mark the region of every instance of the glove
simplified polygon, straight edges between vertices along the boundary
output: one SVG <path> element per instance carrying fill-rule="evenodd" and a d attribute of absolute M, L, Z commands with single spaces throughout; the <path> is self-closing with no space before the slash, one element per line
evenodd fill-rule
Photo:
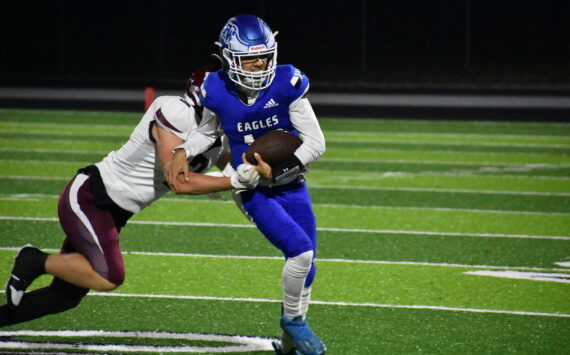
<path fill-rule="evenodd" d="M 256 187 L 259 181 L 260 177 L 256 169 L 252 165 L 242 163 L 238 167 L 236 171 L 232 173 L 231 178 L 231 184 L 235 189 L 242 190 L 252 189 Z"/>

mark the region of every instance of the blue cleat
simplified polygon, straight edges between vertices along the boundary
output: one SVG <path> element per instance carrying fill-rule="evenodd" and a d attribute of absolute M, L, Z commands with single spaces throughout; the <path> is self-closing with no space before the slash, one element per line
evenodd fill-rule
<path fill-rule="evenodd" d="M 326 347 L 320 339 L 308 326 L 306 320 L 303 320 L 302 316 L 298 316 L 290 320 L 284 314 L 281 318 L 280 323 L 282 329 L 295 343 L 296 349 L 305 355 L 321 355 L 326 353 Z"/>
<path fill-rule="evenodd" d="M 282 348 L 279 342 L 274 341 L 273 343 L 272 341 L 272 345 L 275 351 L 275 355 L 302 355 L 294 348 L 290 350 L 290 351 L 286 353 L 282 351 Z"/>

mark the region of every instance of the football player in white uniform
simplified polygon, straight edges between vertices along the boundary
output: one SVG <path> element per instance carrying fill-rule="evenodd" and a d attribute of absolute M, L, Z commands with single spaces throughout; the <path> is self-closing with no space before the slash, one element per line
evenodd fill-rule
<path fill-rule="evenodd" d="M 152 104 L 132 133 L 129 139 L 120 149 L 110 152 L 102 161 L 79 170 L 60 196 L 58 207 L 59 220 L 66 235 L 60 254 L 48 254 L 30 245 L 24 246 L 19 252 L 6 287 L 7 304 L 0 307 L 0 327 L 19 323 L 67 310 L 76 306 L 90 289 L 101 291 L 111 291 L 124 282 L 124 266 L 119 243 L 119 232 L 132 215 L 140 211 L 170 191 L 164 173 L 172 160 L 173 148 L 184 142 L 199 123 L 201 116 L 201 108 L 197 101 L 195 85 L 188 85 L 185 96 L 165 96 L 157 98 Z M 217 162 L 222 169 L 229 159 L 226 153 L 227 143 L 220 138 L 206 151 L 189 159 L 189 167 L 193 172 L 187 182 L 183 179 L 170 183 L 177 193 L 200 194 L 230 189 L 248 189 L 256 187 L 259 177 L 258 172 L 248 164 L 242 164 L 234 171 L 224 170 L 227 176 L 217 177 L 202 174 Z M 39 276 L 46 273 L 54 276 L 50 286 L 25 293 L 27 287 Z M 199 85 L 205 73 L 199 71 L 197 79 L 194 75 L 190 83 Z"/>

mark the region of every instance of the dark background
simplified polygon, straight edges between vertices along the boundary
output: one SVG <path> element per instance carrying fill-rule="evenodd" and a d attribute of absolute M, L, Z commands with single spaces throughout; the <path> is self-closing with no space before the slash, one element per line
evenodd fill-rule
<path fill-rule="evenodd" d="M 213 61 L 210 57 L 220 30 L 229 17 L 242 13 L 253 13 L 263 18 L 279 35 L 279 63 L 291 63 L 300 68 L 310 77 L 314 90 L 406 88 L 513 88 L 527 90 L 570 90 L 570 23 L 566 1 L 546 0 L 398 0 L 384 1 L 364 0 L 342 1 L 205 1 L 161 0 L 152 1 L 48 0 L 42 1 L 9 1 L 2 4 L 0 76 L 0 86 L 108 87 L 123 88 L 155 87 L 173 89 L 182 88 L 193 69 Z"/>

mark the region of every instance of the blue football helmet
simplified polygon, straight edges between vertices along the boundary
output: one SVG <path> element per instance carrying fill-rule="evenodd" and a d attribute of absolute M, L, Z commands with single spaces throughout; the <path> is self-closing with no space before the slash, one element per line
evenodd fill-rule
<path fill-rule="evenodd" d="M 219 58 L 222 62 L 223 68 L 233 82 L 248 89 L 261 90 L 268 87 L 272 82 L 275 74 L 277 59 L 277 43 L 274 38 L 277 32 L 273 33 L 268 25 L 258 17 L 253 15 L 246 14 L 236 16 L 230 19 L 221 30 L 219 37 L 219 41 L 214 43 L 221 48 Z M 265 69 L 260 71 L 247 71 L 242 69 L 242 60 L 257 57 L 267 58 L 267 65 Z"/>

